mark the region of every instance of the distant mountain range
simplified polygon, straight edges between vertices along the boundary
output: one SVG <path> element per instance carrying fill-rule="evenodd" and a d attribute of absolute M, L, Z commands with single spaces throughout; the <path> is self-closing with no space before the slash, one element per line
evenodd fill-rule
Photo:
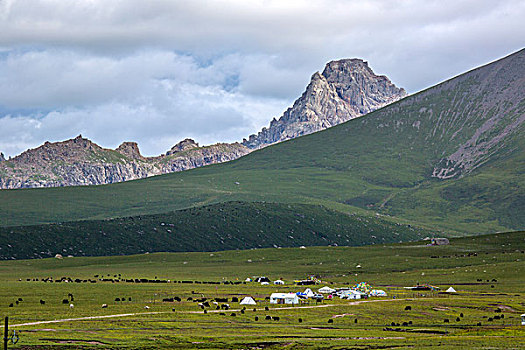
<path fill-rule="evenodd" d="M 62 142 L 52 143 L 47 142 L 43 145 L 35 149 L 29 150 L 14 158 L 0 163 L 0 188 L 6 189 L 40 187 L 51 187 L 85 185 L 95 185 L 119 182 L 190 169 L 206 165 L 233 160 L 249 153 L 249 149 L 238 143 L 228 144 L 217 144 L 205 147 L 201 147 L 191 139 L 187 139 L 174 146 L 166 154 L 156 157 L 142 157 L 136 142 L 124 142 L 115 150 L 105 149 L 80 135 L 73 139 Z"/>
<path fill-rule="evenodd" d="M 358 59 L 346 59 L 327 63 L 323 73 L 315 73 L 302 96 L 283 115 L 279 120 L 273 119 L 269 128 L 265 128 L 257 135 L 253 135 L 242 143 L 225 144 L 225 143 L 202 147 L 190 139 L 183 140 L 163 155 L 156 157 L 144 157 L 140 154 L 138 146 L 135 142 L 124 142 L 116 150 L 106 149 L 80 136 L 63 142 L 51 143 L 47 142 L 38 148 L 25 151 L 20 155 L 0 164 L 0 189 L 6 189 L 106 184 L 131 180 L 180 171 L 236 159 L 264 146 L 322 130 L 360 116 L 404 97 L 406 92 L 392 84 L 387 77 L 375 75 L 366 62 Z M 0 161 L 4 161 L 3 155 L 0 155 Z"/>

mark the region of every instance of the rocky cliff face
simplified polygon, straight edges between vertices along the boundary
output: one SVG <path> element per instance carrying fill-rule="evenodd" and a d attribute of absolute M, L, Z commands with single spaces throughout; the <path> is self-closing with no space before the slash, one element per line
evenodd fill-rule
<path fill-rule="evenodd" d="M 434 126 L 433 137 L 450 137 L 450 142 L 459 144 L 457 148 L 448 150 L 433 169 L 432 176 L 441 179 L 460 177 L 470 173 L 479 167 L 495 159 L 506 157 L 510 154 L 519 150 L 523 145 L 510 143 L 512 139 L 522 134 L 525 129 L 525 100 L 524 96 L 525 86 L 525 49 L 487 66 L 481 67 L 453 80 L 443 83 L 438 87 L 442 95 L 447 96 L 455 108 L 447 111 L 442 111 Z M 458 90 L 457 85 L 463 86 L 460 92 L 450 93 L 454 89 Z"/>
<path fill-rule="evenodd" d="M 124 142 L 115 150 L 105 149 L 85 138 L 79 136 L 74 139 L 56 143 L 47 143 L 35 149 L 29 150 L 14 158 L 0 164 L 0 188 L 4 189 L 88 185 L 95 185 L 119 182 L 190 169 L 201 166 L 233 160 L 249 153 L 249 149 L 237 143 L 233 144 L 218 144 L 205 147 L 183 147 L 179 144 L 173 147 L 182 151 L 157 157 L 143 157 L 140 153 L 138 146 L 135 142 Z M 186 145 L 190 141 L 196 144 L 191 140 L 185 140 Z"/>
<path fill-rule="evenodd" d="M 397 88 L 387 77 L 375 75 L 366 62 L 359 59 L 345 59 L 329 62 L 322 73 L 317 72 L 312 76 L 311 81 L 302 95 L 278 120 L 274 118 L 268 128 L 264 128 L 256 135 L 251 135 L 248 140 L 243 140 L 243 145 L 253 149 L 259 148 L 271 144 L 326 129 L 354 118 L 368 113 L 400 99 L 406 95 L 405 89 Z"/>

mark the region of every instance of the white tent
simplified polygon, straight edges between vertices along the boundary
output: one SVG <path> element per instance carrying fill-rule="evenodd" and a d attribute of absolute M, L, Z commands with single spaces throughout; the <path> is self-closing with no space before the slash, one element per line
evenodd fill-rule
<path fill-rule="evenodd" d="M 262 282 L 259 284 L 264 285 L 269 285 L 269 282 Z"/>
<path fill-rule="evenodd" d="M 354 290 L 345 290 L 340 293 L 340 298 L 343 299 L 361 299 L 362 295 L 362 293 Z"/>
<path fill-rule="evenodd" d="M 316 294 L 309 288 L 308 288 L 304 290 L 303 294 L 307 296 L 306 297 L 310 298 L 314 296 Z"/>
<path fill-rule="evenodd" d="M 336 290 L 331 288 L 327 286 L 321 288 L 317 291 L 320 293 L 332 293 L 336 292 Z"/>
<path fill-rule="evenodd" d="M 256 305 L 256 304 L 255 300 L 251 297 L 246 297 L 241 300 L 240 305 Z"/>
<path fill-rule="evenodd" d="M 277 280 L 273 282 L 275 285 L 283 285 L 285 284 L 284 281 L 280 280 Z"/>
<path fill-rule="evenodd" d="M 450 287 L 445 291 L 448 293 L 456 293 L 456 291 L 452 286 Z"/>
<path fill-rule="evenodd" d="M 252 279 L 248 277 L 249 278 L 246 278 L 245 282 L 252 282 Z"/>
<path fill-rule="evenodd" d="M 378 290 L 374 289 L 370 292 L 370 296 L 374 296 L 385 297 L 387 296 L 387 293 L 383 290 Z"/>
<path fill-rule="evenodd" d="M 270 297 L 270 303 L 275 304 L 298 304 L 299 300 L 298 296 L 294 293 L 272 293 Z"/>

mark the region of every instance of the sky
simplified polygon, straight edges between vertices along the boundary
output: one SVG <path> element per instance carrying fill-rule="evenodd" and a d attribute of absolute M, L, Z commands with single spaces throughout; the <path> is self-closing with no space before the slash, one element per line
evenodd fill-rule
<path fill-rule="evenodd" d="M 155 0 L 0 0 L 0 152 L 11 157 L 48 141 L 62 141 L 81 134 L 104 147 L 115 148 L 124 141 L 137 141 L 143 155 L 160 155 L 184 138 L 193 138 L 202 145 L 240 141 L 268 125 L 273 116 L 278 118 L 304 90 L 314 72 L 322 70 L 327 61 L 344 58 L 364 58 L 376 73 L 388 76 L 394 83 L 412 93 L 521 49 L 525 46 L 525 1 L 521 0 L 402 0 L 304 0 L 159 1 Z"/>

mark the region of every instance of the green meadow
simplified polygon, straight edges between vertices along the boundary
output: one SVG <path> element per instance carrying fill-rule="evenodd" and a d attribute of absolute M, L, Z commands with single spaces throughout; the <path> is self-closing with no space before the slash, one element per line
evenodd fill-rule
<path fill-rule="evenodd" d="M 428 241 L 358 247 L 323 246 L 300 248 L 274 248 L 212 252 L 160 253 L 128 256 L 55 258 L 5 261 L 0 262 L 0 316 L 9 316 L 11 327 L 19 337 L 19 342 L 8 346 L 19 349 L 171 349 L 175 348 L 238 349 L 411 349 L 422 348 L 459 349 L 519 349 L 525 347 L 525 327 L 520 326 L 519 315 L 525 312 L 525 293 L 523 279 L 525 268 L 525 232 L 515 232 L 452 239 L 449 246 L 427 246 Z M 294 307 L 270 304 L 264 299 L 274 292 L 296 292 L 306 289 L 293 282 L 313 275 L 322 282 L 312 288 L 349 286 L 365 281 L 375 288 L 385 290 L 389 296 L 357 300 L 327 299 L 321 303 L 311 301 Z M 203 309 L 194 301 L 187 298 L 228 298 L 229 310 L 216 310 L 214 303 Z M 287 283 L 281 286 L 242 281 L 253 276 L 267 276 L 273 280 L 280 278 Z M 415 292 L 404 288 L 418 283 L 436 285 L 440 290 Z M 258 304 L 244 310 L 233 299 L 250 295 Z M 458 291 L 454 294 L 439 293 L 451 286 Z M 161 301 L 178 296 L 182 301 Z M 142 283 L 129 282 L 136 279 L 150 280 Z"/>

